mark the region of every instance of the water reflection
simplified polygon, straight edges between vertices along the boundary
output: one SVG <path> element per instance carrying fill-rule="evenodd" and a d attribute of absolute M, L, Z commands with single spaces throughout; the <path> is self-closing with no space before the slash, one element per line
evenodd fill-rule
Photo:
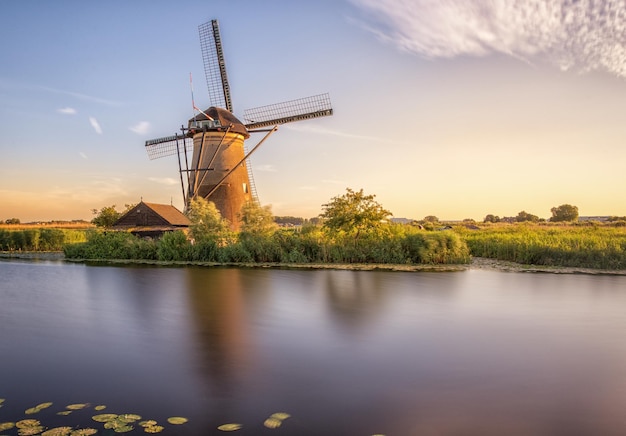
<path fill-rule="evenodd" d="M 202 269 L 190 268 L 186 270 L 187 290 L 191 319 L 194 326 L 194 334 L 198 342 L 197 351 L 202 360 L 200 368 L 209 372 L 211 382 L 221 397 L 228 396 L 230 386 L 236 382 L 239 374 L 246 369 L 246 362 L 250 362 L 253 351 L 244 320 L 245 315 L 240 271 L 236 269 L 220 269 L 208 276 Z"/>
<path fill-rule="evenodd" d="M 620 435 L 626 433 L 626 343 L 622 338 L 626 328 L 626 277 L 502 273 L 476 270 L 454 273 L 411 273 L 204 268 L 93 267 L 81 265 L 0 263 L 0 376 L 0 397 L 9 400 L 0 411 L 0 420 L 43 401 L 104 403 L 116 411 L 138 413 L 162 421 L 168 416 L 179 415 L 190 418 L 183 434 L 217 434 L 216 426 L 228 422 L 241 422 L 249 434 L 262 434 L 265 417 L 282 410 L 293 415 L 276 434 L 480 434 L 487 435 L 584 434 Z"/>

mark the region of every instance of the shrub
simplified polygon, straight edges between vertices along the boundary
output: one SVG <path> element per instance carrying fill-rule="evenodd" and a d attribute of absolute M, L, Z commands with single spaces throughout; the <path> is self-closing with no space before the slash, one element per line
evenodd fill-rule
<path fill-rule="evenodd" d="M 192 260 L 192 252 L 191 245 L 184 232 L 180 231 L 166 232 L 157 244 L 157 259 L 164 261 L 183 261 Z"/>

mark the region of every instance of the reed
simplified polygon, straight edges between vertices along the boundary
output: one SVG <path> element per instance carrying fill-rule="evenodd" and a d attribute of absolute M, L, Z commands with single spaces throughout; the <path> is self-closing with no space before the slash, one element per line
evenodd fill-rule
<path fill-rule="evenodd" d="M 472 256 L 490 258 L 515 262 L 523 264 L 604 269 L 626 269 L 626 228 L 596 225 L 586 226 L 549 226 L 521 224 L 505 224 L 485 227 L 479 230 L 456 229 L 468 246 Z"/>
<path fill-rule="evenodd" d="M 52 228 L 31 227 L 20 229 L 0 229 L 0 251 L 61 251 L 64 245 L 82 242 L 87 240 L 86 234 L 88 230 Z"/>

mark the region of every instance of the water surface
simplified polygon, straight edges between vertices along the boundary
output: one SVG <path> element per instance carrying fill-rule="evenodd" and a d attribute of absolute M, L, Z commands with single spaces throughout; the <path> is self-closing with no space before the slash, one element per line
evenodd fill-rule
<path fill-rule="evenodd" d="M 37 416 L 47 425 L 102 426 L 90 420 L 95 405 L 102 404 L 112 413 L 136 413 L 164 424 L 164 434 L 223 434 L 215 428 L 230 421 L 244 425 L 238 434 L 331 435 L 626 435 L 626 277 L 511 273 L 491 271 L 434 272 L 330 271 L 216 268 L 103 267 L 78 264 L 2 260 L 0 264 L 0 398 L 7 399 L 0 411 L 0 422 L 23 419 L 25 409 L 50 400 L 55 405 Z M 292 415 L 280 428 L 269 430 L 262 424 L 275 411 Z M 63 418 L 55 414 L 68 404 L 85 402 L 92 407 Z M 168 416 L 185 416 L 190 422 L 179 427 L 166 424 Z"/>

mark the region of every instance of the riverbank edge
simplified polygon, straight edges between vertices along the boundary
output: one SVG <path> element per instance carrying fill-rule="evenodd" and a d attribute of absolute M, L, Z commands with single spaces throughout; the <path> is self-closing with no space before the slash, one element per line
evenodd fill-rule
<path fill-rule="evenodd" d="M 317 263 L 313 264 L 277 263 L 229 263 L 190 261 L 168 261 L 128 259 L 111 260 L 93 259 L 65 259 L 63 252 L 0 252 L 0 258 L 6 258 L 51 261 L 61 261 L 77 263 L 109 265 L 136 265 L 173 266 L 179 267 L 186 266 L 221 267 L 262 268 L 291 269 L 319 269 L 342 270 L 369 271 L 446 272 L 465 271 L 471 269 L 495 270 L 509 272 L 550 273 L 557 274 L 619 275 L 626 276 L 626 270 L 608 270 L 588 268 L 553 266 L 526 265 L 508 261 L 476 257 L 472 258 L 471 263 L 465 264 L 434 265 L 426 264 L 364 264 L 360 263 L 350 264 L 325 264 Z"/>

